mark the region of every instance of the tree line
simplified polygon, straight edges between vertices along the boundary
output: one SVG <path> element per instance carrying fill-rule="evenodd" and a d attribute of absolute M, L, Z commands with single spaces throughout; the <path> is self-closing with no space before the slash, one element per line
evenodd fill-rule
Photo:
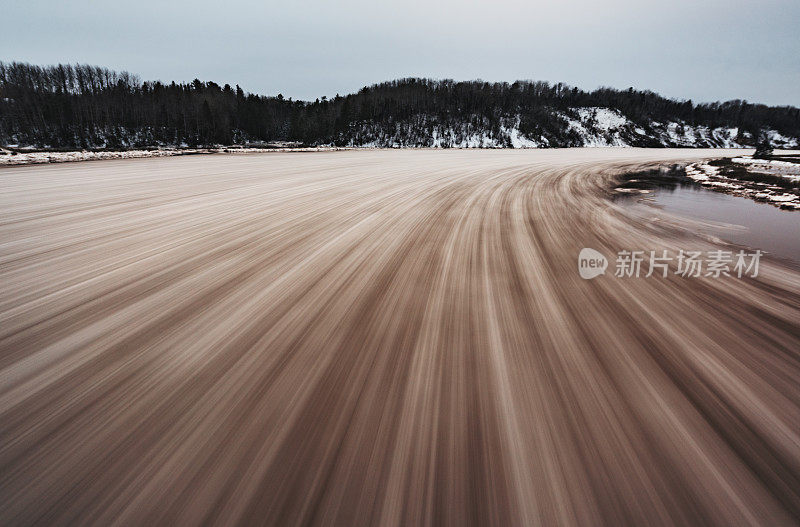
<path fill-rule="evenodd" d="M 616 109 L 632 122 L 647 128 L 654 122 L 678 122 L 693 126 L 738 128 L 741 137 L 757 137 L 759 130 L 770 129 L 789 137 L 800 137 L 800 109 L 791 106 L 773 107 L 740 100 L 702 104 L 666 98 L 650 91 L 603 88 L 588 92 L 560 83 L 521 81 L 512 83 L 464 82 L 410 78 L 367 86 L 350 95 L 306 101 L 247 93 L 239 87 L 195 80 L 189 83 L 142 81 L 135 75 L 87 65 L 38 66 L 20 62 L 0 63 L 0 144 L 61 148 L 118 148 L 169 145 L 222 145 L 277 141 L 294 141 L 306 144 L 361 144 L 377 133 L 388 133 L 412 122 L 420 134 L 428 133 L 421 122 L 468 126 L 493 132 L 516 116 L 522 134 L 547 138 L 550 146 L 571 146 L 575 141 L 563 117 L 578 107 L 604 107 Z M 653 146 L 646 137 L 639 139 L 641 146 Z"/>

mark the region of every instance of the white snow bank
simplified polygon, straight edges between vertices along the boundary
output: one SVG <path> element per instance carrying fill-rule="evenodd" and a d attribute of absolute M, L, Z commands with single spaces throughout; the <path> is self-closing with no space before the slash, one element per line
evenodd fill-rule
<path fill-rule="evenodd" d="M 318 151 L 337 150 L 341 148 L 327 147 L 314 147 L 310 148 L 229 148 L 193 149 L 168 149 L 146 150 L 109 151 L 40 152 L 21 152 L 14 154 L 5 150 L 0 153 L 0 166 L 54 163 L 95 160 L 161 157 L 196 154 L 207 154 L 224 153 L 239 154 L 269 152 Z"/>

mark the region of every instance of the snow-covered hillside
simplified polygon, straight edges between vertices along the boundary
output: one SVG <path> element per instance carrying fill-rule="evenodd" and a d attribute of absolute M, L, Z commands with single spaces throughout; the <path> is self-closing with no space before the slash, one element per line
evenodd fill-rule
<path fill-rule="evenodd" d="M 647 90 L 599 88 L 590 92 L 559 83 L 536 81 L 495 82 L 413 78 L 398 79 L 364 87 L 353 94 L 305 101 L 246 93 L 240 88 L 197 79 L 189 83 L 141 82 L 131 74 L 83 65 L 36 66 L 23 63 L 0 65 L 0 146 L 54 150 L 119 150 L 157 148 L 200 148 L 221 145 L 249 146 L 287 142 L 309 146 L 337 146 L 510 148 L 604 146 L 753 147 L 768 135 L 774 147 L 797 147 L 800 142 L 800 107 L 770 106 L 739 100 L 696 104 L 691 101 L 666 98 Z"/>
<path fill-rule="evenodd" d="M 751 147 L 754 139 L 747 131 L 740 135 L 738 128 L 732 127 L 710 128 L 706 126 L 694 126 L 681 122 L 662 122 L 634 123 L 616 109 L 600 107 L 588 107 L 552 112 L 552 116 L 557 124 L 539 128 L 539 134 L 522 128 L 520 115 L 505 116 L 498 119 L 499 125 L 493 126 L 479 116 L 444 121 L 432 116 L 418 115 L 386 125 L 370 122 L 353 123 L 347 132 L 340 137 L 341 142 L 350 146 L 374 147 L 505 148 L 533 148 L 558 146 L 611 147 L 642 146 L 687 147 L 721 147 L 728 148 Z M 773 130 L 765 130 L 775 148 L 797 148 L 800 144 L 799 139 L 784 136 Z"/>

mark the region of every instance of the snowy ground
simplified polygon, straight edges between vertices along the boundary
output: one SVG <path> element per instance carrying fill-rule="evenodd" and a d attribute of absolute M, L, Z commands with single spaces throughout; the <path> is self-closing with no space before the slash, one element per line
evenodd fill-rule
<path fill-rule="evenodd" d="M 731 176 L 736 173 L 706 162 L 690 164 L 686 168 L 687 177 L 710 189 L 769 203 L 784 209 L 793 210 L 800 210 L 800 188 L 796 185 L 785 185 L 779 180 L 784 179 L 791 183 L 800 182 L 800 162 L 794 163 L 786 161 L 753 159 L 749 157 L 736 157 L 731 160 L 733 164 L 744 169 L 746 178 Z"/>
<path fill-rule="evenodd" d="M 0 166 L 37 164 L 95 160 L 177 156 L 182 155 L 227 153 L 242 154 L 251 153 L 284 151 L 322 151 L 333 150 L 337 148 L 325 147 L 314 147 L 312 148 L 281 148 L 277 149 L 263 148 L 221 148 L 199 149 L 161 149 L 117 151 L 84 151 L 62 152 L 20 152 L 14 153 L 7 150 L 0 150 Z"/>
<path fill-rule="evenodd" d="M 796 163 L 782 160 L 775 160 L 755 159 L 748 157 L 740 157 L 738 158 L 733 158 L 731 162 L 741 165 L 751 172 L 760 173 L 779 176 L 796 182 L 800 180 L 800 157 Z"/>

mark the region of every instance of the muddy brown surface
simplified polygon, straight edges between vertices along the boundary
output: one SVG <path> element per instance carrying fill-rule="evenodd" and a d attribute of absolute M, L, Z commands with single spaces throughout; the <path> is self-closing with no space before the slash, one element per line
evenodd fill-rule
<path fill-rule="evenodd" d="M 726 154 L 699 150 L 588 149 L 535 151 L 378 151 L 200 156 L 0 168 L 0 525 L 165 525 L 230 524 L 300 525 L 796 525 L 800 519 L 800 272 L 777 261 L 763 260 L 758 278 L 615 278 L 612 272 L 589 281 L 578 276 L 577 253 L 587 246 L 611 255 L 623 249 L 710 249 L 718 246 L 683 225 L 630 217 L 606 198 L 616 174 L 659 164 Z"/>

